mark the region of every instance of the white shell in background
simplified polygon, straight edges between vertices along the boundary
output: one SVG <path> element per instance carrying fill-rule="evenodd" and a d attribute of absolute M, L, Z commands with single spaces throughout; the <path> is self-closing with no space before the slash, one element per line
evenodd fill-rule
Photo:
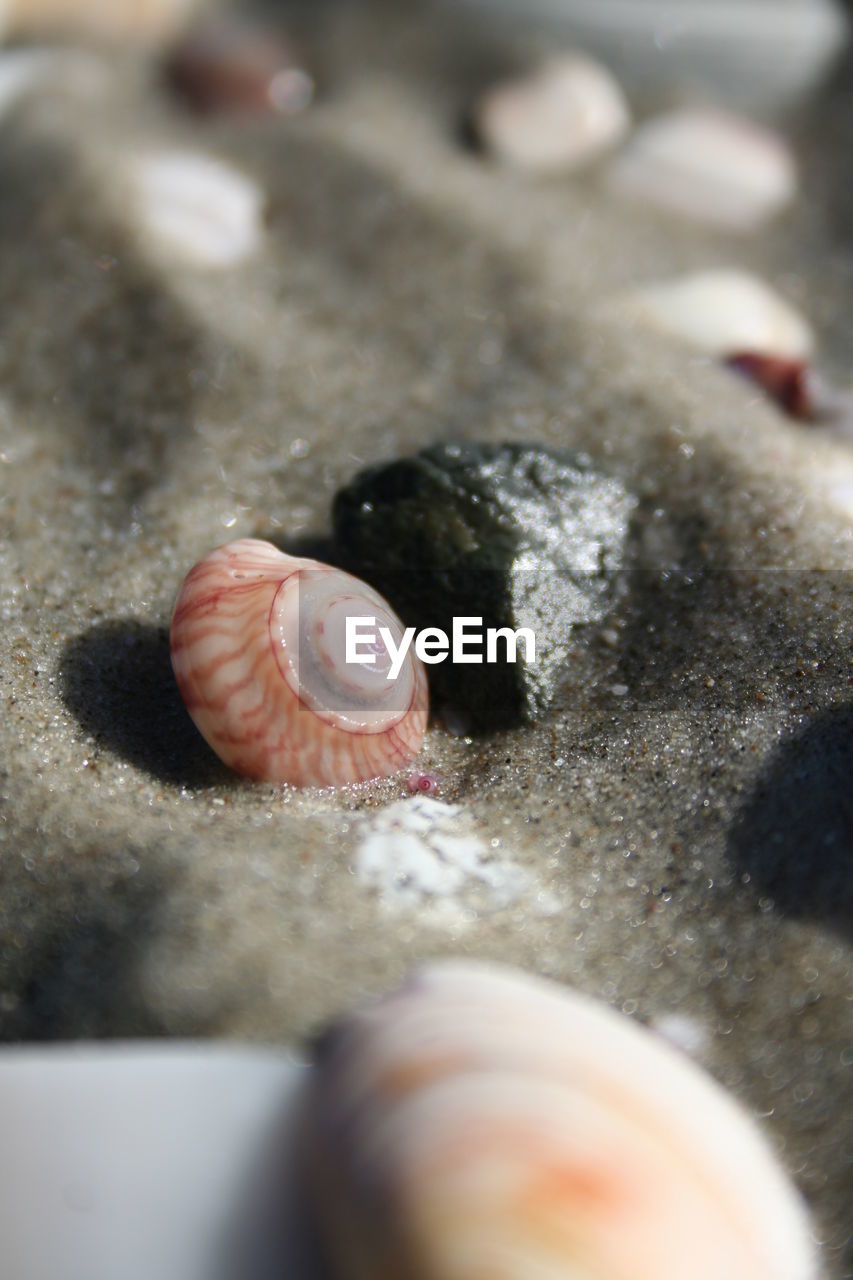
<path fill-rule="evenodd" d="M 844 6 L 837 0 L 443 0 L 448 11 L 464 7 L 479 12 L 491 36 L 499 16 L 515 19 L 519 37 L 544 36 L 551 43 L 583 48 L 611 66 L 631 92 L 669 96 L 685 89 L 696 90 L 743 110 L 774 110 L 814 89 L 846 42 L 851 28 Z"/>
<path fill-rule="evenodd" d="M 532 914 L 557 916 L 562 906 L 559 897 L 544 889 L 533 873 L 517 863 L 488 839 L 459 805 L 448 804 L 421 794 L 384 807 L 360 820 L 361 834 L 354 863 L 356 877 L 376 892 L 382 908 L 393 913 L 411 912 L 421 923 L 438 927 L 460 929 L 523 901 Z"/>
<path fill-rule="evenodd" d="M 817 1272 L 804 1207 L 750 1119 L 710 1078 L 658 1036 L 594 1001 L 547 982 L 504 968 L 458 962 L 433 965 L 390 996 L 344 1021 L 321 1045 L 309 1085 L 304 1137 L 308 1175 L 338 1280 L 375 1280 L 376 1276 L 424 1280 L 758 1280 L 811 1280 Z"/>
<path fill-rule="evenodd" d="M 625 314 L 678 339 L 700 351 L 716 356 L 728 356 L 743 352 L 793 358 L 807 358 L 814 345 L 813 333 L 807 321 L 789 304 L 759 278 L 735 269 L 721 269 L 692 274 L 639 289 L 621 300 L 620 307 Z"/>
<path fill-rule="evenodd" d="M 594 158 L 617 142 L 626 132 L 630 123 L 630 112 L 623 93 L 612 75 L 601 65 L 585 57 L 567 55 L 548 61 L 526 77 L 497 86 L 486 92 L 476 109 L 473 121 L 480 140 L 499 159 L 522 168 L 544 173 L 571 170 Z"/>
<path fill-rule="evenodd" d="M 680 110 L 647 121 L 636 130 L 622 154 L 615 159 L 610 174 L 611 186 L 619 193 L 699 222 L 735 231 L 749 231 L 783 209 L 793 199 L 797 188 L 796 164 L 787 145 L 774 134 L 749 122 L 715 110 Z"/>
<path fill-rule="evenodd" d="M 196 152 L 169 151 L 138 157 L 132 162 L 131 181 L 140 233 L 158 253 L 202 268 L 221 269 L 241 263 L 259 248 L 262 236 L 263 193 L 251 179 L 220 160 Z"/>

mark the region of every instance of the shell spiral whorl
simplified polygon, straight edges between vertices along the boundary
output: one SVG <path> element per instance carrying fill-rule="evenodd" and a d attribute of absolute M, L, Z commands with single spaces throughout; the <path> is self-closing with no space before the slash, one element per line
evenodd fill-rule
<path fill-rule="evenodd" d="M 172 667 L 187 709 L 204 738 L 228 766 L 253 779 L 304 785 L 337 785 L 385 776 L 404 768 L 417 754 L 425 731 L 428 705 L 426 677 L 421 663 L 410 652 L 396 680 L 387 680 L 388 654 L 380 642 L 374 666 L 345 663 L 345 618 L 368 615 L 390 629 L 396 645 L 401 641 L 403 626 L 380 595 L 354 577 L 313 560 L 288 556 L 264 540 L 244 539 L 213 550 L 189 572 L 179 592 L 170 625 Z"/>
<path fill-rule="evenodd" d="M 655 1034 L 589 999 L 547 982 L 496 966 L 452 961 L 431 966 L 389 996 L 346 1019 L 320 1043 L 304 1110 L 303 1156 L 315 1213 L 340 1280 L 585 1280 L 813 1280 L 816 1270 L 805 1210 L 760 1135 L 737 1105 L 705 1074 Z"/>

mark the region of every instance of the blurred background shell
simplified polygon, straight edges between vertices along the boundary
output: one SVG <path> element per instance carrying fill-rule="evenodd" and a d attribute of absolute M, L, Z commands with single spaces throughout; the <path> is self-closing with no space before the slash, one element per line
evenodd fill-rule
<path fill-rule="evenodd" d="M 557 38 L 603 59 L 630 91 L 665 96 L 684 91 L 703 94 L 743 110 L 769 112 L 794 101 L 815 86 L 846 43 L 850 26 L 844 10 L 832 0 L 524 0 L 464 0 L 487 21 L 498 15 L 514 20 L 516 37 L 539 30 L 551 44 Z"/>

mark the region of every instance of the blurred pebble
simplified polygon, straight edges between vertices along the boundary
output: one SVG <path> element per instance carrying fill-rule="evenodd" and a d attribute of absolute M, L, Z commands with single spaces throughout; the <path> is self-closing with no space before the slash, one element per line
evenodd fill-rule
<path fill-rule="evenodd" d="M 789 304 L 759 278 L 735 269 L 720 269 L 688 275 L 643 288 L 620 300 L 620 305 L 629 315 L 708 354 L 725 358 L 741 353 L 799 360 L 808 356 L 814 344 L 813 334 L 806 320 Z"/>
<path fill-rule="evenodd" d="M 638 128 L 623 153 L 614 162 L 610 175 L 612 187 L 618 192 L 690 219 L 734 231 L 750 231 L 781 210 L 794 198 L 797 186 L 796 164 L 788 146 L 774 134 L 740 118 L 717 111 L 692 109 L 673 112 L 653 119 Z"/>
<path fill-rule="evenodd" d="M 198 153 L 175 151 L 140 157 L 134 161 L 132 175 L 136 198 L 140 229 L 161 251 L 198 266 L 209 268 L 225 268 L 245 260 L 259 247 L 262 231 L 263 192 L 250 179 L 223 162 Z"/>
<path fill-rule="evenodd" d="M 549 60 L 527 77 L 501 84 L 488 91 L 477 105 L 473 118 L 475 131 L 482 145 L 501 161 L 532 171 L 545 173 L 574 170 L 616 143 L 626 132 L 630 123 L 629 107 L 617 82 L 601 64 L 575 54 Z"/>
<path fill-rule="evenodd" d="M 193 30 L 174 50 L 166 66 L 166 80 L 191 108 L 203 114 L 227 113 L 253 115 L 298 113 L 310 105 L 314 92 L 314 80 L 300 65 L 293 49 L 278 34 L 263 26 L 222 18 Z"/>
<path fill-rule="evenodd" d="M 728 357 L 727 362 L 731 368 L 756 384 L 791 417 L 804 421 L 813 421 L 817 415 L 807 364 L 802 360 L 742 352 Z"/>
<path fill-rule="evenodd" d="M 206 0 L 0 0 L 0 38 L 17 37 L 48 37 L 65 36 L 76 39 L 148 45 L 166 43 L 176 37 L 193 13 Z"/>

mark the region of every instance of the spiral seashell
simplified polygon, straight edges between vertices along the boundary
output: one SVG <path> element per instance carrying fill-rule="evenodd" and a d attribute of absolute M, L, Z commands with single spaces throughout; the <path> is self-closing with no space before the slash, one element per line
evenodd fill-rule
<path fill-rule="evenodd" d="M 347 616 L 370 617 L 390 630 L 395 646 L 400 644 L 403 626 L 384 600 L 366 584 L 341 571 L 312 560 L 290 557 L 265 541 L 246 539 L 215 549 L 190 571 L 179 592 L 171 623 L 171 659 L 177 683 L 195 725 L 222 760 L 238 772 L 254 779 L 305 785 L 334 785 L 386 776 L 406 766 L 417 755 L 425 730 L 429 702 L 423 666 L 410 652 L 396 680 L 389 679 L 390 657 L 381 640 L 376 644 L 374 665 L 345 662 L 345 624 Z"/>
<path fill-rule="evenodd" d="M 581 995 L 507 969 L 453 961 L 432 967 L 377 1004 L 350 1018 L 321 1043 L 306 1104 L 303 1152 L 315 1212 L 338 1280 L 608 1280 L 806 1280 L 816 1275 L 805 1211 L 759 1134 L 734 1102 L 699 1069 L 655 1034 Z"/>

